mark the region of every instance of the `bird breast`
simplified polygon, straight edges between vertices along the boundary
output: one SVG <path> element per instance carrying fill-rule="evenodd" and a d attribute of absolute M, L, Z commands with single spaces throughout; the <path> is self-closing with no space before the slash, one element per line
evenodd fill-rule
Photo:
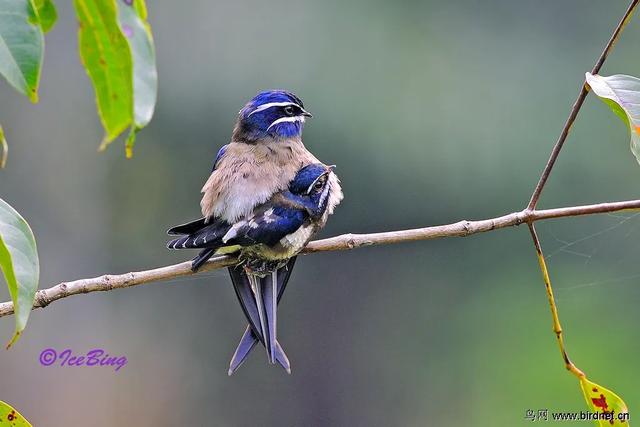
<path fill-rule="evenodd" d="M 217 217 L 232 223 L 250 216 L 256 206 L 267 201 L 274 193 L 284 190 L 300 168 L 319 161 L 304 147 L 300 139 L 273 141 L 266 143 L 251 144 L 231 142 L 216 167 L 202 188 L 203 197 L 201 202 L 202 214 L 206 217 Z"/>

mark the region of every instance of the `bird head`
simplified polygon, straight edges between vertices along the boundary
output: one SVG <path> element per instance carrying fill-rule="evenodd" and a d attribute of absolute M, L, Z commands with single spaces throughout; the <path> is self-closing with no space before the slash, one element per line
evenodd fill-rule
<path fill-rule="evenodd" d="M 332 186 L 333 166 L 328 166 L 318 163 L 308 165 L 301 169 L 296 175 L 289 185 L 289 191 L 304 200 L 305 205 L 313 217 L 321 217 L 326 211 Z"/>
<path fill-rule="evenodd" d="M 306 117 L 311 117 L 310 113 L 305 110 L 301 99 L 291 92 L 280 90 L 272 90 L 259 93 L 240 110 L 233 136 L 233 141 L 253 143 L 261 139 L 275 139 L 300 138 Z"/>

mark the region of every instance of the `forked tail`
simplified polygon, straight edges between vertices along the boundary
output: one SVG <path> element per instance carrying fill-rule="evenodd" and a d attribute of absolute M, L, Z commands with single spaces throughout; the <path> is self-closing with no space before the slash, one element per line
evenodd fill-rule
<path fill-rule="evenodd" d="M 230 364 L 229 375 L 233 373 L 244 361 L 257 342 L 261 342 L 267 350 L 268 359 L 272 363 L 279 363 L 290 374 L 290 365 L 287 357 L 277 339 L 277 305 L 281 298 L 290 277 L 296 258 L 292 257 L 284 266 L 263 277 L 247 274 L 244 268 L 238 266 L 229 268 L 231 279 L 249 326 L 242 337 Z"/>

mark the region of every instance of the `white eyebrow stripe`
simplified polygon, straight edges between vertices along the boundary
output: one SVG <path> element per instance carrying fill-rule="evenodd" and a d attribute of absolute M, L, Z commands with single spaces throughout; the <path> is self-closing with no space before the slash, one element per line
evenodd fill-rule
<path fill-rule="evenodd" d="M 322 178 L 325 174 L 323 173 L 314 180 L 307 189 L 306 192 L 306 194 L 308 194 L 310 193 L 312 188 L 320 178 Z"/>
<path fill-rule="evenodd" d="M 329 193 L 331 189 L 331 183 L 330 176 L 328 176 L 326 185 L 324 189 L 319 202 L 319 206 L 321 206 L 324 204 L 325 200 L 329 194 Z"/>
<path fill-rule="evenodd" d="M 305 121 L 305 117 L 303 116 L 295 116 L 291 117 L 286 117 L 280 118 L 271 123 L 267 130 L 268 131 L 274 126 L 281 123 L 286 122 L 299 122 L 304 123 Z"/>
<path fill-rule="evenodd" d="M 246 117 L 248 117 L 257 112 L 263 111 L 267 109 L 272 107 L 287 106 L 296 106 L 302 109 L 299 105 L 293 102 L 273 102 L 269 103 L 263 104 L 259 106 Z"/>

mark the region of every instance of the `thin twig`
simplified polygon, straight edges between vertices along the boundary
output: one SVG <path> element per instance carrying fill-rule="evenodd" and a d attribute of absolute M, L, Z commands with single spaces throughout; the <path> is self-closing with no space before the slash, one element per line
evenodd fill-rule
<path fill-rule="evenodd" d="M 566 369 L 580 379 L 584 378 L 585 374 L 578 368 L 574 364 L 569 357 L 564 344 L 563 333 L 559 318 L 557 306 L 556 306 L 551 283 L 543 252 L 533 223 L 529 223 L 528 225 L 536 251 L 539 264 L 543 277 L 553 320 L 553 329 L 556 336 L 560 351 L 564 361 Z"/>
<path fill-rule="evenodd" d="M 528 209 L 533 210 L 537 205 L 539 198 L 546 183 L 553 167 L 564 144 L 571 128 L 581 108 L 588 93 L 587 85 L 583 82 L 580 92 L 574 104 L 558 139 L 553 148 L 549 158 L 528 204 Z M 614 46 L 622 31 L 640 0 L 632 0 L 628 8 L 616 27 L 612 35 L 596 63 L 591 71 L 592 74 L 597 74 Z"/>
<path fill-rule="evenodd" d="M 302 253 L 311 253 L 329 251 L 347 250 L 367 246 L 451 237 L 461 237 L 547 219 L 595 214 L 629 210 L 640 210 L 640 200 L 615 202 L 542 210 L 525 210 L 494 218 L 474 221 L 463 220 L 452 224 L 405 230 L 365 234 L 347 234 L 311 242 Z M 190 261 L 140 272 L 134 272 L 118 275 L 104 275 L 99 277 L 68 282 L 64 282 L 50 288 L 41 290 L 36 293 L 34 308 L 44 307 L 54 301 L 74 295 L 123 288 L 185 276 L 192 275 Z M 237 258 L 230 256 L 218 256 L 211 259 L 201 268 L 200 272 L 210 271 L 237 264 Z M 13 302 L 0 303 L 0 317 L 13 314 Z"/>

